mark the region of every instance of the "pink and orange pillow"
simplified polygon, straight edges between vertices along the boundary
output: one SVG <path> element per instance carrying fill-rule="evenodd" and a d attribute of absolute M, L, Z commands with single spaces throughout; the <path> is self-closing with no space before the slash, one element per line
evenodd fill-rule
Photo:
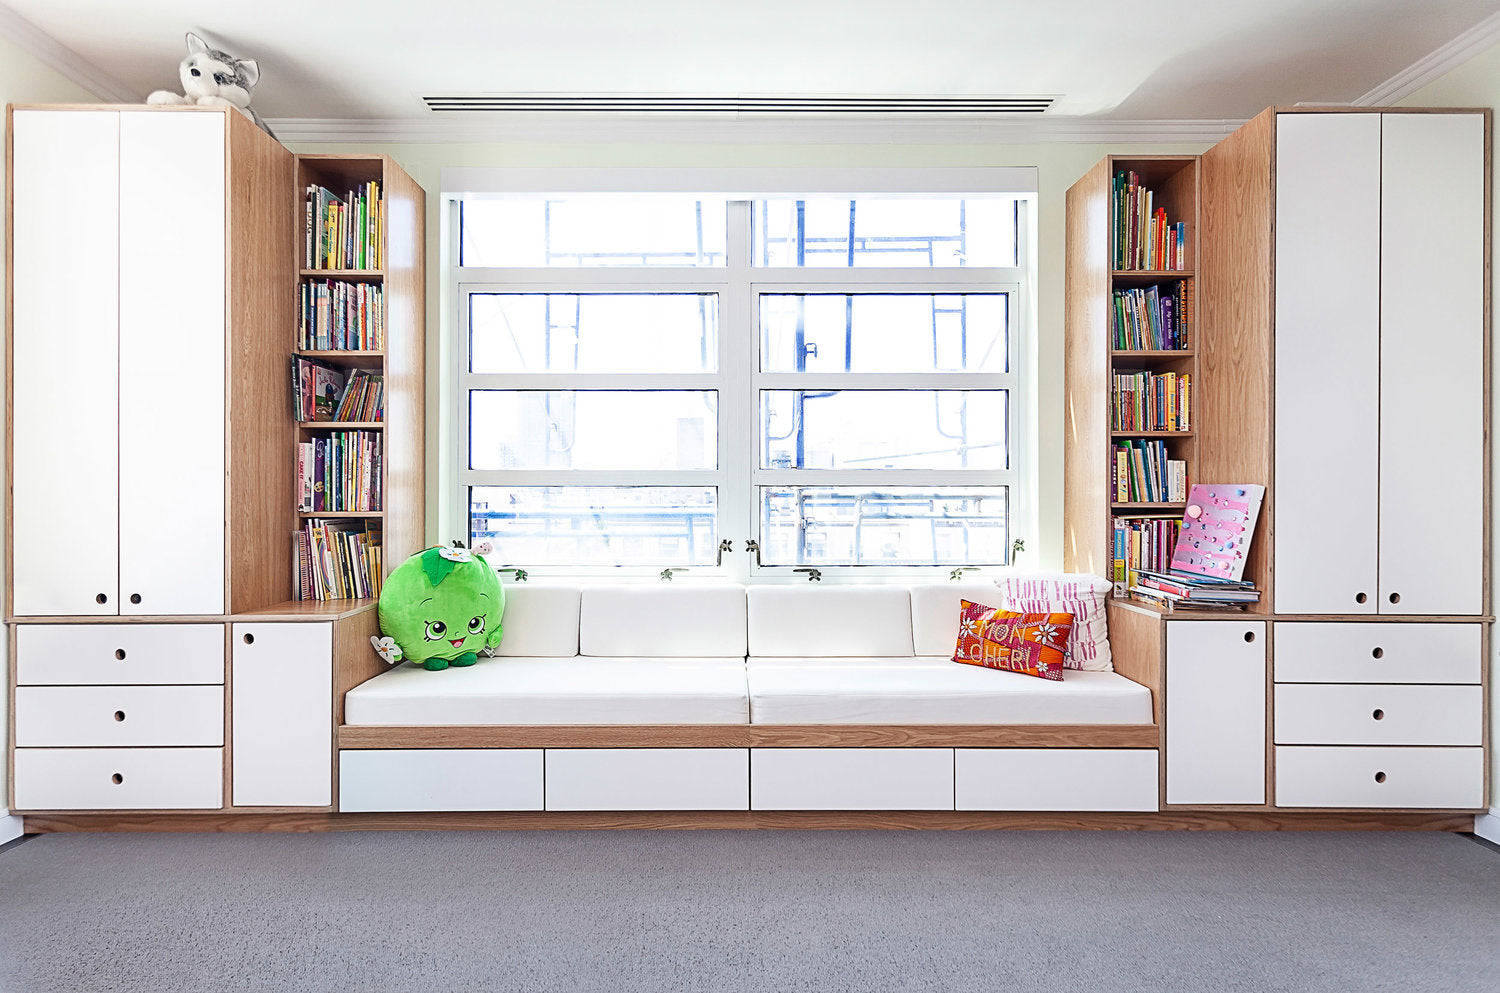
<path fill-rule="evenodd" d="M 1063 680 L 1065 648 L 1074 622 L 1073 615 L 1065 613 L 1033 613 L 1008 611 L 962 600 L 958 638 L 953 661 L 1010 671 L 1058 681 Z"/>

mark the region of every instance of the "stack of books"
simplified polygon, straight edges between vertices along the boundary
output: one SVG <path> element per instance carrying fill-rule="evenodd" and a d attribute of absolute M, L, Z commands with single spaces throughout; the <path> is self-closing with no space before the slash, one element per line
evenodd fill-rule
<path fill-rule="evenodd" d="M 1114 517 L 1113 522 L 1113 544 L 1111 568 L 1111 579 L 1117 583 L 1126 583 L 1130 573 L 1145 570 L 1164 572 L 1169 569 L 1174 548 L 1183 525 L 1178 519 Z"/>
<path fill-rule="evenodd" d="M 294 537 L 297 600 L 322 600 L 379 597 L 382 578 L 381 532 L 378 525 L 368 522 L 308 519 Z"/>
<path fill-rule="evenodd" d="M 377 513 L 382 508 L 381 435 L 373 431 L 333 431 L 327 436 L 299 444 L 297 464 L 298 510 L 304 513 Z"/>
<path fill-rule="evenodd" d="M 1165 442 L 1158 440 L 1124 440 L 1112 447 L 1112 487 L 1114 501 L 1121 503 L 1156 503 L 1185 501 L 1188 490 L 1186 461 L 1169 459 Z"/>
<path fill-rule="evenodd" d="M 314 185 L 307 187 L 305 201 L 305 269 L 342 270 L 369 270 L 382 268 L 385 219 L 379 184 L 373 181 L 340 197 L 324 187 Z"/>
<path fill-rule="evenodd" d="M 1112 431 L 1186 431 L 1190 429 L 1192 374 L 1171 372 L 1157 373 L 1143 372 L 1114 373 L 1112 396 Z"/>
<path fill-rule="evenodd" d="M 1252 581 L 1219 579 L 1179 572 L 1139 570 L 1129 588 L 1130 595 L 1138 599 L 1171 610 L 1211 610 L 1230 611 L 1243 610 L 1247 604 L 1259 602 L 1260 594 Z"/>
<path fill-rule="evenodd" d="M 382 374 L 358 370 L 349 375 L 324 363 L 299 356 L 292 356 L 292 382 L 293 416 L 300 422 L 383 422 L 383 403 L 384 387 Z"/>
<path fill-rule="evenodd" d="M 1142 186 L 1138 175 L 1132 171 L 1116 173 L 1113 183 L 1114 270 L 1186 270 L 1186 232 L 1184 222 L 1170 223 L 1164 208 L 1154 206 L 1152 191 Z"/>
<path fill-rule="evenodd" d="M 380 350 L 384 348 L 384 308 L 382 287 L 376 284 L 327 280 L 322 282 L 305 282 L 301 284 L 301 298 L 298 347 L 307 350 Z"/>
<path fill-rule="evenodd" d="M 333 418 L 337 422 L 383 422 L 383 375 L 356 369 L 348 379 Z"/>
<path fill-rule="evenodd" d="M 1113 348 L 1117 350 L 1183 350 L 1189 348 L 1188 331 L 1191 315 L 1191 284 L 1184 279 L 1173 284 L 1171 290 L 1165 293 L 1156 285 L 1144 288 L 1113 290 L 1114 318 Z"/>

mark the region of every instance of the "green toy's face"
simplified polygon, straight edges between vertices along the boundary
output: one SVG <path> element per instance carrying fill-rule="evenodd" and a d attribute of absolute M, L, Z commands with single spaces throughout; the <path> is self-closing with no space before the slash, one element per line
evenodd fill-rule
<path fill-rule="evenodd" d="M 401 650 L 401 657 L 419 663 L 432 659 L 452 659 L 499 645 L 505 598 L 497 574 L 478 556 L 463 550 L 432 548 L 413 556 L 390 574 L 379 598 L 379 618 L 383 633 L 395 641 Z"/>

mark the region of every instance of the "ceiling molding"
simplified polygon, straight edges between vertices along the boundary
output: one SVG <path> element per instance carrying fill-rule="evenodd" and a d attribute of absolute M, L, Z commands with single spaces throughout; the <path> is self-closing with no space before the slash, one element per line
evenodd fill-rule
<path fill-rule="evenodd" d="M 1492 15 L 1353 101 L 1354 106 L 1391 106 L 1485 50 L 1500 42 L 1500 12 Z"/>
<path fill-rule="evenodd" d="M 0 35 L 97 97 L 109 102 L 140 103 L 143 97 L 22 17 L 8 6 L 0 3 Z"/>
<path fill-rule="evenodd" d="M 968 117 L 873 116 L 795 119 L 731 115 L 715 119 L 573 114 L 561 115 L 519 114 L 487 114 L 484 119 L 332 119 L 290 118 L 268 119 L 267 123 L 283 142 L 330 143 L 640 143 L 953 144 L 1085 143 L 1215 143 L 1245 123 L 1241 120 L 1107 120 L 1063 117 L 1004 120 Z"/>

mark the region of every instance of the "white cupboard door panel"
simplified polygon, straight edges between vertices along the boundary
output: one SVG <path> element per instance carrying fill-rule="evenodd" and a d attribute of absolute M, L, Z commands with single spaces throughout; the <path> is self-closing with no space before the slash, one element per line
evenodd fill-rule
<path fill-rule="evenodd" d="M 232 625 L 232 801 L 235 806 L 328 806 L 332 804 L 333 751 L 332 624 L 320 623 L 245 623 Z"/>
<path fill-rule="evenodd" d="M 1479 114 L 1386 114 L 1383 147 L 1381 346 L 1380 610 L 1386 614 L 1483 614 L 1485 416 L 1484 412 L 1485 170 L 1484 119 Z M 1277 582 L 1281 583 L 1283 542 L 1278 540 Z M 1326 544 L 1344 554 L 1347 546 Z M 1340 495 L 1350 490 L 1341 479 Z M 1283 524 L 1278 508 L 1278 538 Z"/>
<path fill-rule="evenodd" d="M 957 748 L 955 756 L 955 805 L 958 810 L 1066 811 L 1156 811 L 1159 807 L 1158 752 L 1154 749 L 1110 749 L 1018 748 L 980 749 Z"/>
<path fill-rule="evenodd" d="M 339 754 L 339 808 L 342 812 L 543 810 L 543 751 L 539 749 L 373 749 L 369 750 L 342 750 Z"/>
<path fill-rule="evenodd" d="M 1378 745 L 1481 745 L 1483 740 L 1483 690 L 1479 685 L 1287 684 L 1275 687 L 1274 737 L 1277 744 Z"/>
<path fill-rule="evenodd" d="M 222 686 L 19 686 L 15 693 L 15 742 L 18 747 L 219 746 L 224 742 L 224 698 Z"/>
<path fill-rule="evenodd" d="M 1484 750 L 1480 748 L 1320 747 L 1276 747 L 1275 753 L 1277 807 L 1328 807 L 1470 809 L 1482 807 L 1484 790 Z"/>
<path fill-rule="evenodd" d="M 224 626 L 216 624 L 33 624 L 16 626 L 16 669 L 18 685 L 178 684 L 219 684 L 224 682 L 225 663 Z"/>
<path fill-rule="evenodd" d="M 119 112 L 110 111 L 16 111 L 12 120 L 13 239 L 12 446 L 13 608 L 15 616 L 109 615 L 118 614 L 118 268 Z"/>
<path fill-rule="evenodd" d="M 1275 608 L 1278 613 L 1375 613 L 1376 607 L 1380 390 L 1381 122 L 1380 114 L 1282 114 L 1276 120 L 1275 359 Z M 1337 486 L 1337 513 L 1328 513 L 1329 492 Z"/>
<path fill-rule="evenodd" d="M 754 810 L 954 810 L 954 749 L 935 748 L 757 748 L 751 750 L 751 803 Z"/>
<path fill-rule="evenodd" d="M 1482 673 L 1482 628 L 1478 623 L 1302 622 L 1275 624 L 1274 680 L 1287 683 L 1383 683 L 1478 684 Z"/>
<path fill-rule="evenodd" d="M 120 582 L 122 614 L 224 614 L 225 448 L 225 120 L 221 113 L 156 113 L 145 111 L 120 113 Z"/>
<path fill-rule="evenodd" d="M 47 749 L 17 748 L 14 753 L 14 789 L 17 810 L 216 809 L 223 805 L 223 760 L 221 748 L 173 748 Z"/>
<path fill-rule="evenodd" d="M 703 748 L 634 748 L 626 749 L 546 749 L 545 802 L 546 810 L 591 811 L 650 810 L 747 810 L 749 806 L 749 749 Z"/>
<path fill-rule="evenodd" d="M 1265 621 L 1178 621 L 1167 623 L 1167 648 L 1165 710 L 1166 732 L 1166 803 L 1171 804 L 1261 804 L 1265 802 L 1266 702 Z"/>

